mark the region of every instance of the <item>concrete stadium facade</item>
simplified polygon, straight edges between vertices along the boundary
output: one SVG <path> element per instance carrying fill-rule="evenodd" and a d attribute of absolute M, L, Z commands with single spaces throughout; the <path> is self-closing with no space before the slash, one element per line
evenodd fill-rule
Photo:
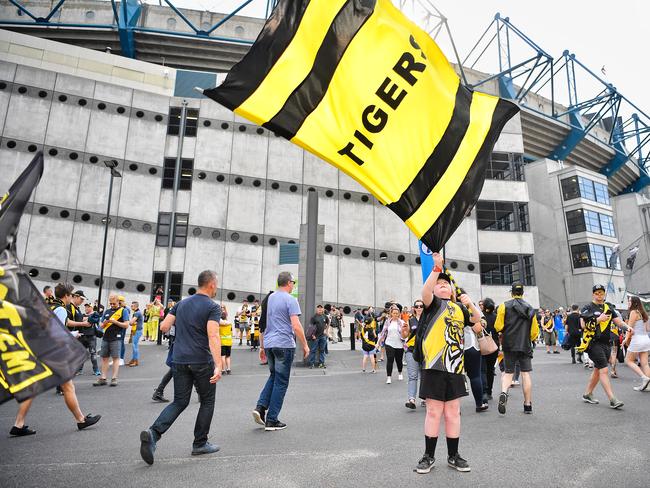
<path fill-rule="evenodd" d="M 305 223 L 307 194 L 312 189 L 319 194 L 319 221 L 322 231 L 318 255 L 322 271 L 317 288 L 317 302 L 336 304 L 349 311 L 367 305 L 381 306 L 391 298 L 407 304 L 419 295 L 422 281 L 417 241 L 404 224 L 354 180 L 314 156 L 208 100 L 178 88 L 196 73 L 79 47 L 84 42 L 52 42 L 42 29 L 36 36 L 0 30 L 0 192 L 5 190 L 38 150 L 45 151 L 46 171 L 19 228 L 19 257 L 39 287 L 64 279 L 96 297 L 110 174 L 101 161 L 115 158 L 122 177 L 115 180 L 108 239 L 105 289 L 146 303 L 168 272 L 173 297 L 193 294 L 197 273 L 206 268 L 215 269 L 220 277 L 219 300 L 234 308 L 244 300 L 258 299 L 273 287 L 278 271 L 286 269 L 300 275 L 301 225 Z M 524 156 L 541 136 L 527 133 L 525 112 L 508 123 L 496 145 L 479 203 L 445 247 L 446 260 L 460 283 L 475 298 L 490 296 L 498 302 L 509 296 L 509 283 L 516 278 L 525 282 L 530 303 L 552 307 L 589 300 L 592 283 L 611 281 L 611 299 L 621 303 L 625 286 L 623 271 L 605 269 L 597 259 L 574 261 L 574 252 L 605 252 L 616 244 L 618 232 L 604 237 L 590 228 L 581 233 L 569 232 L 566 214 L 577 208 L 598 211 L 616 221 L 612 202 L 593 202 L 583 195 L 567 200 L 561 190 L 561 180 L 575 176 L 607 187 L 608 181 L 587 165 L 554 162 L 540 157 L 534 164 L 524 164 Z M 179 156 L 183 160 L 178 191 L 173 190 L 173 164 Z M 255 38 L 254 20 L 242 19 L 246 36 Z M 184 134 L 180 134 L 179 119 L 184 105 L 189 123 Z M 101 2 L 80 2 L 79 15 Z M 496 92 L 496 85 L 486 85 L 486 91 Z M 213 66 L 204 66 L 205 71 L 220 71 Z M 166 220 L 175 211 L 176 222 Z"/>

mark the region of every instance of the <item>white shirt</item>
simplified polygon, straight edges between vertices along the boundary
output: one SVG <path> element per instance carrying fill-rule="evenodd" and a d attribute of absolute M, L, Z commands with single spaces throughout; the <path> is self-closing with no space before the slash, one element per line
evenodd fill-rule
<path fill-rule="evenodd" d="M 385 344 L 394 348 L 398 349 L 403 347 L 403 344 L 401 336 L 401 328 L 402 322 L 400 319 L 396 320 L 391 320 L 387 319 L 386 322 L 385 327 L 388 327 L 386 339 Z"/>

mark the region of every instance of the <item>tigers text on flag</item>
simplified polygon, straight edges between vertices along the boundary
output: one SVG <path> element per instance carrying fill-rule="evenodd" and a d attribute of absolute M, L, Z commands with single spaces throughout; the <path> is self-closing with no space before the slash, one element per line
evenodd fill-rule
<path fill-rule="evenodd" d="M 430 249 L 439 250 L 474 205 L 481 191 L 489 155 L 504 125 L 519 110 L 514 103 L 473 91 L 462 85 L 453 68 L 430 36 L 410 21 L 388 0 L 280 0 L 256 41 L 242 61 L 233 67 L 223 84 L 203 93 L 244 117 L 288 139 L 347 173 L 399 216 Z"/>

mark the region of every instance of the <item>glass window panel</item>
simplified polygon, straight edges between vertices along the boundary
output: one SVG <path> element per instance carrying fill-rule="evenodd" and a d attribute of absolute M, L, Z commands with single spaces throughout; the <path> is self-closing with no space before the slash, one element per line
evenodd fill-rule
<path fill-rule="evenodd" d="M 593 267 L 607 268 L 608 266 L 605 250 L 604 246 L 594 244 L 590 244 L 589 247 L 591 255 L 592 263 Z"/>
<path fill-rule="evenodd" d="M 610 204 L 609 195 L 607 187 L 608 186 L 601 183 L 594 182 L 595 198 L 597 202 L 609 205 Z"/>
<path fill-rule="evenodd" d="M 585 210 L 584 213 L 586 230 L 594 233 L 601 234 L 600 222 L 599 213 L 588 210 Z"/>
<path fill-rule="evenodd" d="M 481 283 L 491 285 L 507 285 L 511 284 L 515 281 L 522 281 L 527 285 L 534 285 L 534 272 L 532 256 L 527 256 L 508 254 L 480 254 L 479 258 L 480 262 L 480 269 Z"/>
<path fill-rule="evenodd" d="M 594 182 L 588 179 L 582 177 L 578 177 L 578 182 L 580 190 L 580 195 L 581 197 L 592 201 L 596 201 L 594 186 Z"/>
<path fill-rule="evenodd" d="M 603 235 L 615 237 L 615 230 L 612 217 L 604 214 L 599 214 L 601 229 Z"/>
<path fill-rule="evenodd" d="M 578 244 L 571 246 L 571 250 L 573 265 L 574 269 L 587 267 L 591 266 L 591 259 L 589 245 L 585 243 L 583 244 Z"/>
<path fill-rule="evenodd" d="M 563 197 L 565 201 L 574 199 L 580 197 L 580 190 L 577 177 L 572 177 L 561 180 L 561 185 L 562 189 Z"/>
<path fill-rule="evenodd" d="M 567 226 L 569 234 L 571 234 L 586 231 L 585 220 L 582 209 L 566 212 Z"/>

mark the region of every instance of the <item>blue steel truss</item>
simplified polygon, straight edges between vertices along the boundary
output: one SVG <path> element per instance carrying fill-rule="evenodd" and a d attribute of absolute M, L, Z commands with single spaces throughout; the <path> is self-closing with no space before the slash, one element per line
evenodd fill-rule
<path fill-rule="evenodd" d="M 496 46 L 498 53 L 499 72 L 482 78 L 470 85 L 475 88 L 497 79 L 501 96 L 515 101 L 541 116 L 550 118 L 568 127 L 569 131 L 564 140 L 547 155 L 550 159 L 565 160 L 584 138 L 598 130 L 601 134 L 606 133 L 606 143 L 614 152 L 614 156 L 600 171 L 609 178 L 630 161 L 639 168 L 640 178 L 623 192 L 639 191 L 650 184 L 650 155 L 647 149 L 650 145 L 650 116 L 622 94 L 613 86 L 591 70 L 567 50 L 556 60 L 504 17 L 497 15 L 463 61 L 462 66 L 473 68 Z M 551 101 L 550 111 L 529 102 L 531 92 Z M 565 96 L 564 105 L 558 102 L 560 94 Z M 512 51 L 516 42 L 519 49 L 516 55 Z"/>
<path fill-rule="evenodd" d="M 190 28 L 192 32 L 180 32 L 172 30 L 147 28 L 139 25 L 143 4 L 140 0 L 124 0 L 120 2 L 110 0 L 113 13 L 113 23 L 109 24 L 77 23 L 65 23 L 54 20 L 55 15 L 61 8 L 67 0 L 60 0 L 45 17 L 34 15 L 27 6 L 20 3 L 16 0 L 7 0 L 30 19 L 22 21 L 0 19 L 0 25 L 38 25 L 46 27 L 91 28 L 114 30 L 118 30 L 122 54 L 127 57 L 135 58 L 136 54 L 135 43 L 135 33 L 143 32 L 230 42 L 247 45 L 251 45 L 253 41 L 219 35 L 218 29 L 243 9 L 254 2 L 264 5 L 265 19 L 270 15 L 278 0 L 241 0 L 231 11 L 226 13 L 225 17 L 207 29 L 202 29 L 194 25 L 171 0 L 162 0 L 174 13 L 178 18 Z"/>

